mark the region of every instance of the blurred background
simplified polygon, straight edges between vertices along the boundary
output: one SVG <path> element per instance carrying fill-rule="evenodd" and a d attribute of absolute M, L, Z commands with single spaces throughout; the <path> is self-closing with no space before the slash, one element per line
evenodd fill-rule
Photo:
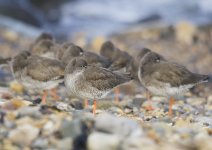
<path fill-rule="evenodd" d="M 30 25 L 56 34 L 62 34 L 69 36 L 77 32 L 81 32 L 86 33 L 86 36 L 91 37 L 98 35 L 109 35 L 115 32 L 118 32 L 132 26 L 148 22 L 154 22 L 156 25 L 159 21 L 168 25 L 177 23 L 182 20 L 186 20 L 198 25 L 211 23 L 212 17 L 212 0 L 157 0 L 153 1 L 145 0 L 91 0 L 28 0 L 0 0 L 0 14 L 9 17 L 13 18 Z"/>
<path fill-rule="evenodd" d="M 120 48 L 127 51 L 133 55 L 138 49 L 145 47 L 150 48 L 171 60 L 187 66 L 192 71 L 207 74 L 212 74 L 212 4 L 212 0 L 153 0 L 155 1 L 146 0 L 72 0 L 0 0 L 0 39 L 2 56 L 6 57 L 16 54 L 18 50 L 27 49 L 29 44 L 43 31 L 51 33 L 56 37 L 58 41 L 71 41 L 89 50 L 98 51 L 102 43 L 106 40 L 111 40 Z"/>

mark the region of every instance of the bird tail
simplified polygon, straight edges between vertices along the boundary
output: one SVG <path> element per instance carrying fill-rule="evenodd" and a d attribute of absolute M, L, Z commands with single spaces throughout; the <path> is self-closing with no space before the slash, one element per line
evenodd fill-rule
<path fill-rule="evenodd" d="M 207 82 L 210 80 L 210 76 L 208 75 L 200 75 L 200 83 Z"/>
<path fill-rule="evenodd" d="M 5 64 L 7 64 L 13 59 L 9 57 L 10 58 L 0 58 L 0 65 Z"/>

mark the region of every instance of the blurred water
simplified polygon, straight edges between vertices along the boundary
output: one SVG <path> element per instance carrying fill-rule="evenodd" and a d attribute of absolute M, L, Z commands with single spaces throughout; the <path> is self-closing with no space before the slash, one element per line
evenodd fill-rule
<path fill-rule="evenodd" d="M 60 25 L 65 32 L 85 32 L 89 35 L 109 34 L 110 32 L 118 31 L 129 25 L 135 24 L 143 19 L 155 14 L 159 15 L 165 23 L 173 24 L 181 20 L 187 20 L 197 24 L 203 24 L 211 22 L 212 16 L 212 0 L 151 0 L 90 0 L 76 0 L 78 1 L 69 2 L 63 5 L 62 10 L 62 17 Z"/>

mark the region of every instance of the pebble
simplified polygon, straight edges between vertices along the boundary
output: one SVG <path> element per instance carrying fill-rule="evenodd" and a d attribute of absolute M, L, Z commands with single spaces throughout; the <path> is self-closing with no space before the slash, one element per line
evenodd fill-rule
<path fill-rule="evenodd" d="M 42 117 L 42 113 L 40 111 L 40 107 L 38 106 L 34 106 L 32 107 L 23 107 L 22 109 L 18 110 L 18 114 L 20 117 L 29 116 L 33 118 L 37 118 L 38 119 Z"/>
<path fill-rule="evenodd" d="M 60 150 L 72 150 L 73 149 L 72 144 L 73 146 L 73 139 L 69 137 L 65 138 L 59 141 L 57 145 L 57 149 Z"/>
<path fill-rule="evenodd" d="M 75 109 L 66 103 L 62 102 L 57 102 L 55 105 L 56 108 L 62 111 L 70 112 L 74 110 Z"/>
<path fill-rule="evenodd" d="M 110 114 L 104 113 L 105 114 L 100 114 L 95 120 L 95 130 L 100 131 L 104 133 L 115 134 L 122 136 L 130 136 L 136 134 L 142 134 L 142 130 L 136 122 L 132 120 L 122 117 L 116 117 Z"/>
<path fill-rule="evenodd" d="M 88 138 L 88 140 L 87 144 L 88 150 L 118 150 L 119 148 L 120 142 L 121 144 L 122 137 L 121 137 L 117 135 L 112 135 L 104 133 L 99 132 L 95 132 L 91 134 Z"/>
<path fill-rule="evenodd" d="M 24 124 L 20 126 L 19 126 L 15 129 L 14 129 L 9 133 L 8 138 L 10 140 L 16 144 L 23 146 L 25 145 L 29 146 L 38 135 L 39 133 L 39 129 L 29 124 Z"/>
<path fill-rule="evenodd" d="M 48 143 L 47 139 L 43 138 L 39 138 L 37 139 L 32 143 L 31 147 L 35 149 L 46 149 L 48 147 Z"/>

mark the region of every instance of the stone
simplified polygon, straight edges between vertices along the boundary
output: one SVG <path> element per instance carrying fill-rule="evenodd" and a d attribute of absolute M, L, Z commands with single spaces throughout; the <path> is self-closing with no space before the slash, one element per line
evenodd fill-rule
<path fill-rule="evenodd" d="M 28 106 L 33 103 L 31 103 L 31 102 L 17 98 L 15 98 L 11 100 L 4 103 L 4 105 L 2 107 L 9 110 L 14 110 L 18 109 L 22 107 Z"/>
<path fill-rule="evenodd" d="M 11 90 L 16 92 L 20 94 L 22 94 L 24 90 L 24 89 L 23 85 L 22 85 L 16 81 L 14 81 L 9 84 L 11 85 L 9 85 Z"/>
<path fill-rule="evenodd" d="M 68 137 L 66 138 L 65 138 L 59 141 L 57 145 L 57 149 L 62 150 L 72 150 L 73 148 L 72 144 L 73 146 L 73 139 L 69 137 Z"/>
<path fill-rule="evenodd" d="M 31 148 L 32 146 L 35 150 L 36 148 L 39 149 L 44 149 L 48 147 L 48 143 L 47 139 L 43 138 L 39 138 L 37 139 L 32 143 Z"/>
<path fill-rule="evenodd" d="M 64 111 L 69 112 L 74 110 L 74 108 L 73 108 L 69 105 L 67 103 L 61 102 L 57 102 L 55 106 L 56 106 L 56 108 L 62 111 Z"/>
<path fill-rule="evenodd" d="M 133 137 L 135 138 L 129 138 L 125 139 L 121 145 L 120 145 L 122 150 L 142 150 L 140 149 L 144 150 L 142 149 L 147 150 L 154 150 L 158 149 L 158 147 L 154 141 L 146 137 L 139 137 L 141 138 L 135 137 L 137 138 Z"/>
<path fill-rule="evenodd" d="M 29 146 L 38 135 L 39 133 L 39 129 L 29 124 L 24 124 L 20 126 L 19 126 L 15 129 L 14 129 L 9 133 L 8 137 L 13 143 L 23 146 Z"/>
<path fill-rule="evenodd" d="M 116 117 L 110 114 L 104 113 L 105 114 L 100 114 L 95 120 L 95 130 L 98 131 L 105 132 L 103 133 L 116 134 L 122 136 L 127 136 L 140 135 L 142 134 L 142 130 L 135 121 L 122 117 Z"/>
<path fill-rule="evenodd" d="M 122 138 L 120 136 L 116 135 L 107 134 L 105 133 L 96 132 L 92 133 L 88 138 L 87 145 L 88 150 L 118 150 L 121 143 Z"/>
<path fill-rule="evenodd" d="M 198 117 L 194 120 L 197 122 L 202 125 L 206 125 L 207 126 L 211 125 L 212 127 L 212 118 L 210 117 L 201 116 L 199 117 Z"/>
<path fill-rule="evenodd" d="M 124 113 L 122 109 L 118 107 L 113 106 L 111 107 L 107 110 L 113 114 L 124 114 Z"/>
<path fill-rule="evenodd" d="M 82 110 L 83 108 L 83 104 L 81 100 L 77 99 L 72 99 L 70 103 L 70 106 L 78 110 Z"/>
<path fill-rule="evenodd" d="M 85 134 L 86 137 L 87 135 L 93 127 L 93 122 L 94 124 L 93 118 L 88 115 L 80 113 L 75 116 L 72 116 L 75 118 L 71 121 L 68 121 L 66 120 L 62 122 L 61 127 L 61 133 L 63 137 L 69 137 L 73 138 L 73 139 Z M 81 114 L 83 116 L 78 116 Z"/>
<path fill-rule="evenodd" d="M 175 29 L 176 39 L 180 42 L 187 44 L 192 44 L 194 39 L 194 37 L 197 31 L 195 26 L 192 24 L 188 22 L 182 21 L 184 22 L 179 22 L 175 27 Z"/>
<path fill-rule="evenodd" d="M 18 110 L 18 112 L 19 116 L 24 117 L 25 116 L 29 116 L 33 118 L 41 118 L 42 117 L 42 113 L 40 111 L 40 107 L 38 106 L 34 106 L 32 107 L 24 107 Z"/>
<path fill-rule="evenodd" d="M 195 106 L 203 105 L 206 101 L 206 99 L 205 98 L 197 97 L 190 97 L 192 98 L 187 98 L 187 102 L 192 105 L 197 105 Z"/>

